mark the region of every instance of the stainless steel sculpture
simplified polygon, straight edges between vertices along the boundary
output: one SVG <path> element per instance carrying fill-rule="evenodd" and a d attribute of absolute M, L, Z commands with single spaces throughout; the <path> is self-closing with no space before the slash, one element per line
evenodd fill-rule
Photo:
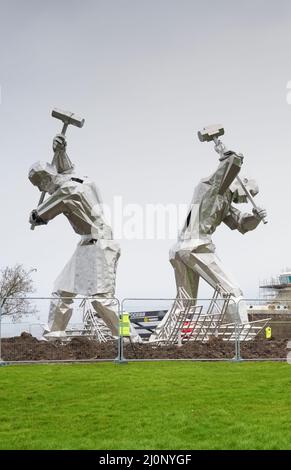
<path fill-rule="evenodd" d="M 86 335 L 94 339 L 100 343 L 105 343 L 114 339 L 111 331 L 102 319 L 97 316 L 95 308 L 93 308 L 92 304 L 91 299 L 84 299 L 81 304 L 81 307 L 83 307 L 83 320 L 84 330 Z"/>
<path fill-rule="evenodd" d="M 154 342 L 160 345 L 184 344 L 190 341 L 199 341 L 203 342 L 208 340 L 211 335 L 218 335 L 219 324 L 223 321 L 229 302 L 230 296 L 229 294 L 222 300 L 218 298 L 220 293 L 216 288 L 212 300 L 208 306 L 206 314 L 203 311 L 203 305 L 197 305 L 195 299 L 191 299 L 186 291 L 183 287 L 179 287 L 177 299 L 172 306 L 168 314 L 165 316 L 154 335 L 150 338 L 150 342 Z"/>
<path fill-rule="evenodd" d="M 48 328 L 44 337 L 60 337 L 65 336 L 65 330 L 72 314 L 73 300 L 75 296 L 93 297 L 91 304 L 97 314 L 106 324 L 114 336 L 118 336 L 118 309 L 114 300 L 116 271 L 120 250 L 118 243 L 114 242 L 111 228 L 105 221 L 100 195 L 94 183 L 86 177 L 77 176 L 74 172 L 74 168 L 66 153 L 66 145 L 65 131 L 69 123 L 81 127 L 85 121 L 70 113 L 54 110 L 52 115 L 64 122 L 62 133 L 56 136 L 53 142 L 54 156 L 52 164 L 38 162 L 33 165 L 29 172 L 29 179 L 42 193 L 40 203 L 37 208 L 31 212 L 30 219 L 32 227 L 46 224 L 60 214 L 64 214 L 70 223 L 73 229 L 80 237 L 80 241 L 73 255 L 56 280 L 53 289 L 53 298 L 50 307 L 48 322 Z M 44 199 L 46 192 L 48 197 Z"/>
<path fill-rule="evenodd" d="M 54 109 L 52 112 L 52 116 L 56 118 L 61 120 L 63 123 L 61 134 L 57 135 L 53 142 L 54 157 L 53 155 L 52 165 L 54 165 L 59 173 L 71 173 L 74 167 L 68 156 L 65 151 L 66 145 L 65 136 L 67 129 L 69 125 L 73 125 L 77 127 L 82 128 L 84 124 L 85 120 L 77 116 L 73 113 L 59 110 L 60 109 Z M 46 194 L 46 190 L 43 190 L 39 201 L 38 206 L 43 202 Z M 31 223 L 31 229 L 34 230 L 35 226 L 34 222 Z"/>
<path fill-rule="evenodd" d="M 179 290 L 179 295 L 153 335 L 151 335 L 150 342 L 155 343 L 160 346 L 177 345 L 182 345 L 192 341 L 207 342 L 213 336 L 224 341 L 248 341 L 254 339 L 263 329 L 268 324 L 269 319 L 261 320 L 249 323 L 226 323 L 226 314 L 231 302 L 231 296 L 220 289 L 216 289 L 205 313 L 203 310 L 203 305 L 197 305 L 196 299 L 191 299 L 185 289 L 181 287 Z"/>
<path fill-rule="evenodd" d="M 181 288 L 192 299 L 197 299 L 200 276 L 215 290 L 221 291 L 221 295 L 230 295 L 230 301 L 224 316 L 224 322 L 235 322 L 243 324 L 248 324 L 247 308 L 244 302 L 242 292 L 238 284 L 226 270 L 215 252 L 215 246 L 212 241 L 212 235 L 222 222 L 232 230 L 237 230 L 243 234 L 256 228 L 262 220 L 266 223 L 266 211 L 256 206 L 252 198 L 259 192 L 256 181 L 245 178 L 242 183 L 238 177 L 243 161 L 243 155 L 227 149 L 217 138 L 225 133 L 222 126 L 213 126 L 205 129 L 198 134 L 200 141 L 215 141 L 215 151 L 219 154 L 219 166 L 211 176 L 202 180 L 194 190 L 194 194 L 188 214 L 177 244 L 170 250 L 170 260 L 175 272 L 177 291 L 177 299 L 181 293 Z M 247 202 L 250 198 L 254 207 L 252 213 L 242 213 L 234 205 Z M 171 309 L 150 339 L 154 342 L 160 335 L 161 331 L 167 320 L 167 316 L 171 316 Z"/>

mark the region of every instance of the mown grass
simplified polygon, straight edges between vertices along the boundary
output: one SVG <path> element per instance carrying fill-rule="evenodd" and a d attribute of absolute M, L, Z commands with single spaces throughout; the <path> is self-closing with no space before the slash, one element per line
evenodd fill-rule
<path fill-rule="evenodd" d="M 122 366 L 112 364 L 11 366 L 0 368 L 0 449 L 165 449 L 291 449 L 291 366 L 285 363 L 193 363 L 189 362 L 169 363 L 156 362 L 152 363 L 132 363 Z"/>

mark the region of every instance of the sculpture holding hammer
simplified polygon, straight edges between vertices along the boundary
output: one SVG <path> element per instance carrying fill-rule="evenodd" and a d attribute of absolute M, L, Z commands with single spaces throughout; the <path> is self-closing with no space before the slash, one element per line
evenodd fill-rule
<path fill-rule="evenodd" d="M 111 228 L 106 222 L 104 217 L 101 198 L 95 184 L 86 177 L 78 176 L 74 173 L 74 168 L 66 152 L 66 142 L 65 133 L 68 125 L 74 125 L 81 128 L 85 121 L 74 114 L 54 109 L 51 115 L 63 121 L 63 128 L 61 133 L 56 136 L 53 143 L 54 157 L 51 164 L 38 162 L 32 166 L 29 172 L 29 179 L 42 193 L 37 209 L 31 212 L 30 221 L 33 227 L 46 224 L 60 214 L 64 214 L 75 231 L 81 238 L 73 255 L 56 280 L 54 286 L 48 321 L 48 326 L 44 336 L 48 338 L 57 338 L 65 336 L 65 330 L 72 314 L 73 298 L 77 295 L 94 298 L 91 303 L 97 314 L 110 329 L 113 335 L 118 335 L 118 313 L 117 304 L 113 299 L 115 292 L 115 281 L 117 265 L 120 254 L 119 245 L 114 241 Z M 47 192 L 49 197 L 44 199 Z"/>
<path fill-rule="evenodd" d="M 53 142 L 53 146 L 54 154 L 52 164 L 56 169 L 58 173 L 68 173 L 73 172 L 74 166 L 66 153 L 66 141 L 65 137 L 67 129 L 69 125 L 73 125 L 77 127 L 82 128 L 84 124 L 85 120 L 77 116 L 73 113 L 68 112 L 57 109 L 53 109 L 52 116 L 62 121 L 63 125 L 61 133 L 56 135 Z M 40 197 L 38 205 L 39 207 L 43 202 L 46 194 L 46 190 L 43 190 Z M 34 229 L 36 225 L 35 221 L 32 221 L 31 226 L 31 230 L 35 230 Z"/>
<path fill-rule="evenodd" d="M 198 137 L 201 142 L 208 142 L 213 141 L 215 144 L 215 148 L 216 152 L 220 154 L 220 161 L 222 161 L 226 158 L 228 153 L 226 148 L 222 142 L 219 139 L 220 136 L 224 135 L 224 129 L 220 124 L 215 126 L 207 127 L 202 130 L 198 132 Z M 248 189 L 248 183 L 247 179 L 243 181 L 237 174 L 236 179 L 242 191 L 246 197 L 253 207 L 253 212 L 255 215 L 259 215 L 261 211 L 257 206 L 250 191 Z M 265 215 L 261 213 L 261 219 L 265 225 L 268 223 Z"/>
<path fill-rule="evenodd" d="M 242 180 L 238 177 L 243 161 L 243 155 L 227 150 L 218 138 L 225 133 L 222 126 L 214 126 L 203 129 L 198 135 L 201 142 L 215 141 L 215 149 L 219 155 L 219 166 L 211 176 L 200 181 L 195 189 L 189 212 L 177 243 L 170 251 L 170 260 L 175 272 L 177 291 L 177 298 L 183 287 L 190 298 L 197 299 L 199 281 L 202 277 L 209 285 L 225 294 L 230 294 L 231 298 L 225 320 L 229 322 L 248 323 L 247 308 L 241 289 L 234 279 L 225 269 L 215 252 L 216 248 L 212 241 L 212 235 L 222 222 L 232 230 L 237 230 L 243 234 L 256 228 L 262 220 L 266 224 L 266 211 L 256 206 L 253 198 L 259 191 L 257 184 L 254 180 L 246 178 Z M 249 202 L 253 203 L 252 213 L 242 213 L 237 209 L 236 204 Z M 159 326 L 152 339 L 156 338 L 167 320 L 168 312 Z"/>

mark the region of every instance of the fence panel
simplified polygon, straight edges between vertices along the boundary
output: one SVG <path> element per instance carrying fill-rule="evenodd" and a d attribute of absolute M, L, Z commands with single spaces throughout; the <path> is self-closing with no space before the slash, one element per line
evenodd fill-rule
<path fill-rule="evenodd" d="M 25 315 L 20 318 L 11 317 L 2 313 L 1 322 L 0 357 L 4 362 L 59 361 L 81 361 L 112 360 L 116 359 L 118 348 L 118 327 L 119 301 L 115 299 L 100 299 L 95 297 L 90 299 L 70 298 L 70 307 L 72 316 L 63 334 L 47 333 L 47 319 L 51 301 L 55 301 L 57 299 L 45 298 L 37 298 L 29 299 L 34 312 L 33 315 Z M 101 307 L 116 317 L 116 336 L 112 336 L 111 332 L 96 312 L 96 307 L 99 312 Z M 64 297 L 61 301 L 67 301 Z"/>
<path fill-rule="evenodd" d="M 240 346 L 241 358 L 247 360 L 285 361 L 288 354 L 287 344 L 291 339 L 291 301 L 280 299 L 280 302 L 270 299 L 248 299 L 248 315 L 250 323 L 258 325 L 258 333 L 254 341 L 247 342 L 242 342 Z"/>
<path fill-rule="evenodd" d="M 236 307 L 230 299 L 220 298 L 216 295 L 211 299 L 191 299 L 186 296 L 176 299 L 124 299 L 121 303 L 121 312 L 128 312 L 135 331 L 142 338 L 142 342 L 135 341 L 133 336 L 129 339 L 123 337 L 123 355 L 126 360 L 236 360 L 236 347 L 235 324 L 227 321 L 227 311 L 232 308 L 234 313 Z"/>
<path fill-rule="evenodd" d="M 269 302 L 256 299 L 247 301 L 249 322 L 245 324 L 230 322 L 229 312 L 236 313 L 240 308 L 230 298 L 219 296 L 217 292 L 212 299 L 190 299 L 184 292 L 180 293 L 185 294 L 177 299 L 125 299 L 120 303 L 118 299 L 82 298 L 70 299 L 71 317 L 64 336 L 50 338 L 46 334 L 46 325 L 50 306 L 51 298 L 29 298 L 31 311 L 20 318 L 5 315 L 5 310 L 0 317 L 0 358 L 6 362 L 94 361 L 103 360 L 122 362 L 129 360 L 216 360 L 224 361 L 239 360 L 282 360 L 291 359 L 291 301 Z M 118 339 L 118 315 L 129 313 L 131 324 L 131 337 L 125 337 L 123 328 Z M 102 316 L 110 319 L 113 311 L 116 327 L 114 336 L 103 321 Z M 124 315 L 121 319 L 124 327 Z"/>

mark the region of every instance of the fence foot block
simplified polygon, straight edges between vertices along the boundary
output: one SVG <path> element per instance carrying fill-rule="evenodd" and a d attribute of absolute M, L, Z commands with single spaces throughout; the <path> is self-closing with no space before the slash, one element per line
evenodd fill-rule
<path fill-rule="evenodd" d="M 124 365 L 128 364 L 128 361 L 124 360 L 126 359 L 121 359 L 117 358 L 114 360 L 114 363 L 120 365 Z"/>

